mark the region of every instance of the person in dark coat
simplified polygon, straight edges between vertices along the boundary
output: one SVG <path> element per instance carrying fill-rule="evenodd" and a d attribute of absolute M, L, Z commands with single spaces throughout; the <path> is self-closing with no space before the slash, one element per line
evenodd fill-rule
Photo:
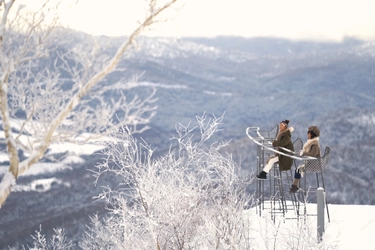
<path fill-rule="evenodd" d="M 304 145 L 303 148 L 299 154 L 301 156 L 321 157 L 319 140 L 320 132 L 319 128 L 316 126 L 310 126 L 308 129 L 307 136 L 308 134 L 308 139 Z M 295 171 L 294 180 L 289 192 L 293 192 L 294 193 L 298 191 L 299 189 L 299 185 L 301 177 L 301 172 L 305 171 L 304 170 L 305 164 L 301 164 Z"/>
<path fill-rule="evenodd" d="M 293 127 L 289 127 L 289 120 L 285 120 L 279 123 L 279 132 L 276 137 L 272 144 L 278 151 L 288 154 L 292 154 L 282 148 L 284 148 L 294 152 L 294 148 L 293 144 L 291 140 L 291 134 L 294 130 Z M 280 171 L 290 170 L 293 163 L 293 159 L 287 156 L 280 154 L 276 154 L 270 157 L 266 162 L 266 165 L 260 173 L 255 177 L 262 180 L 267 179 L 267 174 L 275 163 L 278 163 Z"/>

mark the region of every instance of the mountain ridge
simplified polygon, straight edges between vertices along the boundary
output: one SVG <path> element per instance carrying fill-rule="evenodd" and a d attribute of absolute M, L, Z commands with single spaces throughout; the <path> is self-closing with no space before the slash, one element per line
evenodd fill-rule
<path fill-rule="evenodd" d="M 258 126 L 265 130 L 270 129 L 284 119 L 290 119 L 295 130 L 292 135 L 292 141 L 300 137 L 305 143 L 307 128 L 316 124 L 321 130 L 321 149 L 330 146 L 332 150 L 331 160 L 325 172 L 328 202 L 338 204 L 358 204 L 375 205 L 375 199 L 372 195 L 375 191 L 375 186 L 372 181 L 375 176 L 375 171 L 372 167 L 375 132 L 375 86 L 375 43 L 348 39 L 341 43 L 300 42 L 266 38 L 252 40 L 234 37 L 204 38 L 148 38 L 142 37 L 139 42 L 139 49 L 130 53 L 121 60 L 120 67 L 127 67 L 126 75 L 130 80 L 134 74 L 141 75 L 140 82 L 149 83 L 130 90 L 128 94 L 144 96 L 151 87 L 157 88 L 158 112 L 151 122 L 151 129 L 138 136 L 156 148 L 155 157 L 163 155 L 169 148 L 177 122 L 186 125 L 204 112 L 218 116 L 225 114 L 221 131 L 212 139 L 216 141 L 231 141 L 226 150 L 242 168 L 242 172 L 247 174 L 256 172 L 256 147 L 246 136 L 245 131 L 248 126 Z M 0 210 L 0 244 L 2 248 L 10 244 L 29 242 L 23 238 L 39 229 L 40 223 L 49 232 L 59 226 L 69 229 L 71 239 L 78 239 L 73 233 L 82 230 L 82 224 L 88 223 L 88 217 L 96 210 L 105 215 L 104 206 L 92 203 L 92 198 L 100 191 L 100 186 L 94 187 L 89 171 L 100 159 L 100 155 L 83 157 L 85 163 L 76 163 L 75 167 L 54 174 L 48 173 L 38 176 L 19 177 L 18 184 L 25 184 L 41 178 L 57 177 L 71 186 L 53 184 L 52 189 L 41 194 L 37 192 L 13 192 Z M 121 38 L 112 39 L 100 37 L 111 45 L 103 53 L 113 53 Z M 116 177 L 107 177 L 102 181 L 116 185 Z M 124 76 L 113 73 L 109 79 L 114 81 Z M 77 42 L 88 37 L 82 34 L 77 34 Z M 7 234 L 20 235 L 7 241 Z M 65 220 L 72 214 L 74 221 Z M 11 229 L 7 226 L 13 224 L 18 228 Z M 255 184 L 248 191 L 255 190 Z M 58 213 L 53 212 L 58 208 Z"/>

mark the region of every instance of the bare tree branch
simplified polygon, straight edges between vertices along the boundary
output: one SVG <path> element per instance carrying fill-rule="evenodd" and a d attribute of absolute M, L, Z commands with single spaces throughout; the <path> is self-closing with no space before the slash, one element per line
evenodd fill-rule
<path fill-rule="evenodd" d="M 73 41 L 61 39 L 69 36 L 66 31 L 57 27 L 58 18 L 47 19 L 47 13 L 58 10 L 60 2 L 47 0 L 37 11 L 33 12 L 21 7 L 15 11 L 13 19 L 9 19 L 14 0 L 1 0 L 0 5 L 0 12 L 2 16 L 2 22 L 0 28 L 0 87 L 1 117 L 7 145 L 7 152 L 9 156 L 9 170 L 3 177 L 0 183 L 0 207 L 5 202 L 17 178 L 45 156 L 45 153 L 52 143 L 70 142 L 81 144 L 116 131 L 126 124 L 131 128 L 132 133 L 139 133 L 149 128 L 147 124 L 155 114 L 155 90 L 151 91 L 148 97 L 141 99 L 136 95 L 129 100 L 123 91 L 136 87 L 121 80 L 113 84 L 104 78 L 115 71 L 117 66 L 125 53 L 132 48 L 137 37 L 146 29 L 158 21 L 158 16 L 172 6 L 177 0 L 160 1 L 152 0 L 148 2 L 148 14 L 140 24 L 118 48 L 114 55 L 103 54 L 103 49 L 99 44 L 83 47 Z M 116 99 L 108 99 L 105 94 L 110 92 L 114 88 L 119 89 Z M 57 54 L 56 60 L 47 65 L 42 65 L 50 58 L 52 54 Z M 20 150 L 27 152 L 28 157 L 20 160 L 18 155 Z M 70 50 L 62 52 L 58 47 L 65 43 Z M 23 122 L 16 114 L 22 112 L 26 118 Z M 124 115 L 120 117 L 116 112 L 120 112 Z M 12 122 L 12 118 L 19 121 L 16 123 Z M 67 79 L 61 76 L 69 74 Z"/>

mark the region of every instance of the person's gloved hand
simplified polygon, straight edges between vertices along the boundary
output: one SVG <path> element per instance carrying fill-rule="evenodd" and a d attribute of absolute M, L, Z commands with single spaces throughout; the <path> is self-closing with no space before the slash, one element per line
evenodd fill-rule
<path fill-rule="evenodd" d="M 303 150 L 300 150 L 299 155 L 300 156 L 304 155 L 303 154 Z"/>

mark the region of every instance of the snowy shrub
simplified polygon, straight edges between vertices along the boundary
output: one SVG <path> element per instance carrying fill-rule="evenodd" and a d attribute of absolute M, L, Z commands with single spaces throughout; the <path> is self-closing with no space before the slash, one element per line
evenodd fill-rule
<path fill-rule="evenodd" d="M 22 246 L 23 250 L 29 249 L 27 250 L 71 250 L 76 249 L 74 244 L 66 239 L 65 233 L 63 229 L 54 229 L 54 233 L 49 241 L 46 238 L 41 232 L 41 227 L 40 230 L 35 232 L 35 235 L 32 236 L 33 240 L 33 246 L 31 247 L 27 246 Z M 16 250 L 16 248 L 9 248 L 12 250 Z"/>
<path fill-rule="evenodd" d="M 186 127 L 181 125 L 176 127 L 177 136 L 172 139 L 178 144 L 164 156 L 153 158 L 153 149 L 144 143 L 138 143 L 131 135 L 127 129 L 113 135 L 113 140 L 107 144 L 106 157 L 103 163 L 99 165 L 96 174 L 97 179 L 103 172 L 111 172 L 124 178 L 122 188 L 115 190 L 104 188 L 102 194 L 97 198 L 106 200 L 111 214 L 102 221 L 95 215 L 92 219 L 92 225 L 86 233 L 80 246 L 84 249 L 250 249 L 249 233 L 250 221 L 245 217 L 244 208 L 250 203 L 250 197 L 245 192 L 246 187 L 249 183 L 250 178 L 237 176 L 238 168 L 229 155 L 224 154 L 226 143 L 209 144 L 209 140 L 218 130 L 223 117 L 209 119 L 204 115 L 197 118 L 198 129 Z M 200 133 L 194 133 L 199 129 Z"/>

